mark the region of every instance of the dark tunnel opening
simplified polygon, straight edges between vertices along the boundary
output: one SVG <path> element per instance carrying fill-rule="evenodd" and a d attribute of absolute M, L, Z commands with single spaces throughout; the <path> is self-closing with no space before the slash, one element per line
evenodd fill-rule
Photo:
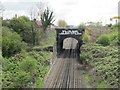
<path fill-rule="evenodd" d="M 78 58 L 80 56 L 80 52 L 79 41 L 77 39 L 70 37 L 68 37 L 66 38 L 60 41 L 62 42 L 59 43 L 60 49 L 60 53 L 59 51 L 58 57 L 66 58 L 64 57 L 68 56 L 69 58 L 73 58 L 72 53 L 78 53 L 76 54 Z M 63 55 L 64 52 L 65 55 Z"/>

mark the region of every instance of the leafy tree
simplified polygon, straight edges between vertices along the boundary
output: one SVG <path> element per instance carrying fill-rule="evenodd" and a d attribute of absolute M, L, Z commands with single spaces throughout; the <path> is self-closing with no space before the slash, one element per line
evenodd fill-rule
<path fill-rule="evenodd" d="M 19 18 L 14 17 L 14 18 L 10 20 L 10 24 L 12 29 L 22 35 L 23 35 L 23 32 L 27 30 L 29 30 L 30 32 L 31 28 L 31 22 L 28 17 L 22 16 L 18 17 Z"/>
<path fill-rule="evenodd" d="M 85 28 L 87 26 L 83 23 L 78 26 L 80 28 Z"/>
<path fill-rule="evenodd" d="M 11 27 L 10 24 L 10 20 L 8 19 L 4 20 L 2 20 L 2 26 L 5 26 L 10 28 Z"/>
<path fill-rule="evenodd" d="M 18 17 L 15 17 L 10 20 L 9 21 L 10 25 L 9 25 L 11 29 L 18 33 L 19 35 L 20 33 L 20 35 L 23 39 L 24 41 L 30 44 L 34 44 L 34 41 L 35 37 L 34 36 L 35 32 L 34 27 L 35 29 L 34 24 L 35 24 L 33 20 L 32 22 L 28 17 L 24 16 L 19 16 L 21 17 L 16 18 Z"/>
<path fill-rule="evenodd" d="M 23 40 L 24 41 L 29 44 L 31 45 L 35 45 L 37 43 L 38 45 L 38 40 L 37 42 L 38 38 L 37 36 L 42 36 L 40 34 L 41 31 L 37 30 L 37 26 L 36 25 L 35 20 L 31 20 L 27 17 L 25 16 L 21 16 L 19 17 L 13 17 L 12 19 L 8 19 L 1 21 L 3 22 L 2 25 L 3 26 L 9 27 L 10 29 L 18 33 L 18 35 L 19 33 Z M 39 35 L 38 34 L 39 32 Z"/>
<path fill-rule="evenodd" d="M 10 57 L 10 56 L 15 54 L 19 52 L 23 49 L 26 49 L 27 46 L 26 43 L 23 42 L 21 37 L 20 36 L 20 35 L 15 32 L 10 31 L 9 28 L 5 27 L 3 27 L 2 32 L 2 54 L 3 56 Z"/>
<path fill-rule="evenodd" d="M 43 13 L 41 15 L 41 19 L 42 27 L 44 31 L 45 32 L 48 26 L 52 24 L 55 20 L 54 19 L 53 11 L 51 11 L 47 8 L 48 9 L 45 9 Z"/>
<path fill-rule="evenodd" d="M 67 25 L 66 21 L 64 20 L 59 20 L 58 22 L 58 26 L 61 27 L 66 27 Z"/>

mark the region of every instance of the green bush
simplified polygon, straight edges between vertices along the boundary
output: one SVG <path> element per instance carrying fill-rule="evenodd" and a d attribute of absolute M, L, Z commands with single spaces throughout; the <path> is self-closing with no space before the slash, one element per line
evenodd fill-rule
<path fill-rule="evenodd" d="M 26 49 L 27 46 L 25 42 L 23 42 L 21 37 L 20 36 L 20 35 L 15 32 L 10 31 L 9 28 L 5 27 L 3 27 L 2 32 L 2 55 L 5 57 L 10 57 L 10 56 L 15 54 L 19 52 L 23 49 Z"/>
<path fill-rule="evenodd" d="M 115 31 L 113 32 L 109 35 L 110 39 L 112 45 L 118 45 L 119 41 L 118 38 L 119 34 L 118 36 L 118 31 L 117 30 L 113 30 Z"/>
<path fill-rule="evenodd" d="M 86 53 L 82 52 L 80 55 L 80 59 L 82 60 L 86 60 L 91 58 L 91 53 L 87 52 L 89 53 L 84 52 Z"/>
<path fill-rule="evenodd" d="M 108 35 L 101 35 L 101 36 L 97 38 L 96 42 L 99 44 L 103 45 L 104 46 L 110 45 L 110 39 Z"/>
<path fill-rule="evenodd" d="M 83 35 L 83 41 L 87 43 L 90 42 L 90 36 L 86 31 Z"/>
<path fill-rule="evenodd" d="M 118 32 L 117 28 L 113 28 L 111 31 L 111 33 L 106 35 L 103 35 L 99 37 L 98 38 L 96 41 L 98 43 L 104 45 L 102 46 L 113 45 L 119 45 L 120 42 L 119 41 L 120 36 Z"/>
<path fill-rule="evenodd" d="M 32 51 L 28 52 L 24 50 L 23 49 L 20 53 L 16 54 L 13 56 L 9 58 L 3 57 L 2 62 L 2 85 L 3 83 L 2 87 L 5 88 L 24 88 L 24 87 L 28 88 L 32 88 L 33 84 L 30 82 L 36 82 L 34 83 L 35 85 L 35 89 L 36 87 L 40 88 L 43 87 L 44 83 L 43 84 L 44 80 L 44 79 L 46 75 L 48 72 L 49 63 L 48 63 L 51 56 L 52 55 L 48 52 L 42 51 L 36 52 L 38 51 Z"/>
<path fill-rule="evenodd" d="M 20 66 L 21 70 L 22 70 L 28 73 L 29 71 L 31 75 L 36 73 L 36 68 L 37 70 L 36 66 L 37 68 L 37 62 L 34 58 L 30 57 L 27 56 L 20 64 Z"/>

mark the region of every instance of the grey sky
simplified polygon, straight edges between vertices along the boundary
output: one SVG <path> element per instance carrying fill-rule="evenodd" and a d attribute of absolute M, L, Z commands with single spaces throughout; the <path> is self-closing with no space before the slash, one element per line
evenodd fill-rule
<path fill-rule="evenodd" d="M 56 19 L 56 24 L 57 20 L 62 19 L 66 20 L 68 24 L 73 25 L 77 25 L 81 23 L 81 22 L 96 21 L 102 21 L 104 23 L 110 23 L 109 19 L 113 17 L 118 15 L 118 1 L 120 0 L 11 0 L 9 3 L 9 0 L 1 0 L 5 8 L 5 10 L 4 14 L 5 18 L 9 18 L 13 17 L 14 14 L 17 13 L 20 15 L 29 15 L 30 8 L 33 6 L 35 6 L 35 4 L 34 2 L 40 1 L 47 2 L 49 6 L 55 13 Z"/>

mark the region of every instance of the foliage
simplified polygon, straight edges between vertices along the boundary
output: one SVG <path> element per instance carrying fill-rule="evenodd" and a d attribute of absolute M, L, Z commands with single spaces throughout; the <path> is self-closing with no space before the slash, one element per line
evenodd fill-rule
<path fill-rule="evenodd" d="M 13 57 L 7 58 L 3 58 L 2 61 L 3 67 L 2 69 L 3 73 L 2 78 L 3 84 L 3 88 L 25 88 L 23 87 L 27 88 L 38 87 L 38 88 L 42 87 L 43 83 L 43 81 L 48 71 L 49 60 L 51 56 L 50 57 L 50 53 L 43 51 L 40 52 L 32 51 L 31 52 L 21 51 L 21 53 L 17 54 Z M 42 85 L 39 85 L 40 84 Z"/>
<path fill-rule="evenodd" d="M 2 60 L 1 62 L 2 58 L 2 54 L 1 47 L 0 48 L 0 90 L 2 86 Z"/>
<path fill-rule="evenodd" d="M 58 26 L 61 27 L 66 27 L 67 25 L 66 21 L 64 20 L 59 20 L 58 22 Z"/>
<path fill-rule="evenodd" d="M 91 88 L 90 84 L 89 84 L 92 78 L 91 79 L 90 75 L 84 72 L 83 74 L 83 78 L 84 78 L 86 84 L 87 84 L 86 88 Z"/>
<path fill-rule="evenodd" d="M 2 26 L 8 27 L 12 27 L 10 25 L 10 20 L 8 19 L 4 20 L 2 20 Z"/>
<path fill-rule="evenodd" d="M 110 42 L 111 40 L 111 45 L 118 45 L 119 43 L 119 39 L 118 39 L 120 36 L 118 35 L 118 31 L 117 30 L 113 30 L 111 34 L 109 34 Z"/>
<path fill-rule="evenodd" d="M 14 17 L 11 19 L 7 20 L 3 20 L 3 26 L 7 26 L 8 27 L 12 30 L 18 33 L 19 35 L 20 33 L 20 35 L 24 41 L 30 44 L 34 44 L 35 37 L 36 33 L 37 33 L 35 29 L 36 29 L 35 24 L 35 22 L 30 20 L 28 17 L 24 16 L 19 16 L 21 17 Z"/>
<path fill-rule="evenodd" d="M 34 74 L 36 71 L 36 69 L 37 63 L 35 59 L 29 56 L 30 57 L 25 57 L 24 59 L 20 64 L 21 71 L 22 70 L 26 72 L 30 72 L 30 74 Z"/>
<path fill-rule="evenodd" d="M 108 35 L 102 35 L 99 37 L 98 38 L 96 41 L 97 43 L 102 45 L 105 46 L 110 45 L 110 39 Z"/>
<path fill-rule="evenodd" d="M 10 20 L 10 23 L 11 27 L 9 28 L 11 28 L 15 31 L 22 35 L 25 30 L 29 30 L 30 32 L 31 28 L 31 22 L 28 17 L 22 16 L 18 17 L 19 18 L 15 17 Z"/>
<path fill-rule="evenodd" d="M 8 19 L 4 20 L 3 21 L 2 25 L 7 27 L 11 30 L 16 32 L 21 36 L 22 40 L 26 42 L 27 43 L 29 44 L 27 45 L 39 45 L 42 39 L 46 37 L 42 37 L 46 35 L 45 34 L 43 31 L 43 28 L 41 27 L 38 27 L 37 22 L 36 20 L 31 20 L 27 17 L 25 16 L 21 16 L 19 17 L 13 17 L 12 19 Z M 43 16 L 44 18 L 44 23 L 45 25 L 43 27 L 47 27 L 45 26 L 46 24 L 48 28 L 48 26 L 53 22 L 53 20 L 50 22 L 47 22 L 50 21 L 50 19 L 54 17 L 53 14 L 54 13 L 49 10 L 48 12 L 48 8 L 47 11 L 46 9 L 42 15 L 44 14 L 48 15 L 47 14 L 49 11 L 48 17 L 48 19 Z M 50 24 L 48 25 L 47 25 L 48 23 Z M 49 20 L 47 21 L 45 20 Z"/>
<path fill-rule="evenodd" d="M 5 57 L 10 57 L 10 56 L 15 54 L 19 52 L 23 49 L 26 49 L 27 46 L 26 43 L 23 42 L 21 37 L 20 36 L 20 35 L 15 32 L 10 31 L 9 28 L 5 27 L 3 27 L 2 32 L 2 53 L 4 57 L 7 56 Z"/>
<path fill-rule="evenodd" d="M 37 50 L 31 49 L 29 51 L 27 44 L 30 45 L 36 45 L 41 44 L 40 47 L 40 48 L 36 46 L 39 50 L 41 47 L 45 48 L 43 47 L 53 46 L 55 41 L 55 31 L 51 30 L 53 31 L 50 30 L 45 33 L 41 30 L 41 28 L 37 27 L 35 20 L 33 21 L 28 18 L 29 17 L 23 16 L 19 16 L 21 17 L 14 17 L 11 19 L 9 19 L 3 20 L 2 26 L 2 49 L 3 59 L 0 59 L 2 64 L 2 77 L 1 74 L 1 70 L 0 72 L 0 80 L 2 79 L 3 84 L 3 88 L 30 88 L 35 87 L 39 88 L 43 86 L 43 82 L 46 75 L 47 74 L 50 62 L 51 54 L 50 52 L 42 51 L 37 52 Z M 42 13 L 44 20 L 44 25 L 43 27 L 47 28 L 53 21 L 54 15 L 53 17 L 53 12 L 51 12 L 48 8 Z M 41 36 L 45 36 L 43 35 L 45 34 L 47 35 L 47 39 L 45 39 Z M 1 46 L 0 48 L 1 50 Z M 29 48 L 31 48 L 30 46 Z M 1 85 L 1 81 L 0 83 Z M 1 66 L 0 68 L 1 69 Z"/>
<path fill-rule="evenodd" d="M 102 26 L 102 22 L 89 22 L 87 23 L 89 26 L 100 27 Z"/>
<path fill-rule="evenodd" d="M 97 44 L 89 44 L 91 43 L 84 45 L 81 47 L 81 52 L 82 56 L 86 56 L 84 57 L 85 61 L 87 61 L 91 66 L 92 64 L 93 68 L 99 76 L 103 78 L 103 80 L 105 80 L 107 82 L 108 86 L 109 88 L 109 86 L 114 87 L 118 87 L 119 81 L 118 82 L 119 76 L 118 67 L 119 69 L 118 61 L 119 63 L 118 56 L 118 47 L 114 46 L 110 46 L 104 47 Z M 100 86 L 102 85 L 102 86 L 105 84 L 101 83 Z"/>
<path fill-rule="evenodd" d="M 36 31 L 35 29 L 33 34 L 34 38 L 33 42 L 34 40 L 33 44 L 34 43 L 33 45 L 35 45 L 33 46 L 40 45 L 41 42 L 44 38 L 45 34 L 42 29 L 43 28 L 36 28 Z M 36 27 L 36 26 L 35 25 L 35 27 Z"/>
<path fill-rule="evenodd" d="M 82 52 L 80 55 L 81 60 L 85 61 L 87 59 L 85 58 L 90 59 L 91 59 L 91 53 L 87 52 Z"/>
<path fill-rule="evenodd" d="M 46 35 L 47 37 L 42 39 L 40 45 L 41 43 L 41 47 L 45 47 L 54 46 L 56 39 L 56 31 L 54 30 L 48 30 L 47 32 L 46 30 Z"/>
<path fill-rule="evenodd" d="M 52 24 L 54 22 L 53 18 L 54 19 L 53 11 L 51 11 L 47 8 L 48 9 L 45 9 L 43 13 L 42 13 L 40 18 L 41 18 L 42 27 L 44 31 L 45 32 L 48 26 Z"/>
<path fill-rule="evenodd" d="M 87 43 L 90 42 L 90 36 L 86 31 L 83 35 L 83 41 Z"/>
<path fill-rule="evenodd" d="M 84 23 L 81 24 L 77 27 L 82 28 L 84 28 L 85 30 L 86 26 Z"/>
<path fill-rule="evenodd" d="M 108 87 L 106 83 L 104 81 L 100 81 L 97 87 L 98 88 L 107 88 Z"/>
<path fill-rule="evenodd" d="M 96 42 L 104 46 L 111 45 L 119 45 L 120 41 L 119 43 L 119 38 L 120 36 L 118 32 L 118 30 L 115 26 L 113 29 L 111 29 L 109 34 L 105 34 L 100 36 L 100 37 L 97 38 Z"/>

